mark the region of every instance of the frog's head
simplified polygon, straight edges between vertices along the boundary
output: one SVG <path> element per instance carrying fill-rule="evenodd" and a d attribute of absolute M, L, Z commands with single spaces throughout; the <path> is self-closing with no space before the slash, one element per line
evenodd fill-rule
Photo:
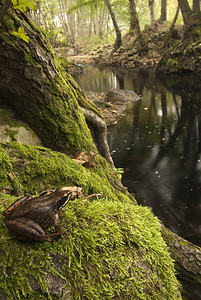
<path fill-rule="evenodd" d="M 63 187 L 56 190 L 55 193 L 59 195 L 60 196 L 57 205 L 57 210 L 61 210 L 70 200 L 74 200 L 74 199 L 83 197 L 84 196 L 82 192 L 82 188 L 76 187 L 76 186 L 74 187 Z"/>

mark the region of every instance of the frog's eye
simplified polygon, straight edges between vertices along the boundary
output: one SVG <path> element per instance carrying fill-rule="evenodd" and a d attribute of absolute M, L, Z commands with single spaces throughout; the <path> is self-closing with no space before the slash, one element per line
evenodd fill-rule
<path fill-rule="evenodd" d="M 68 192 L 66 196 L 62 197 L 58 202 L 57 209 L 58 210 L 62 209 L 67 203 L 70 199 L 72 194 L 72 191 Z"/>

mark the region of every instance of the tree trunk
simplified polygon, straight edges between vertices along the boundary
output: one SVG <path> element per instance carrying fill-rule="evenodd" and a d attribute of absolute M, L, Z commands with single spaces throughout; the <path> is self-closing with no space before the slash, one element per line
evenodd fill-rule
<path fill-rule="evenodd" d="M 2 32 L 0 36 L 0 63 L 1 67 L 0 72 L 0 97 L 4 103 L 12 107 L 20 115 L 21 119 L 28 123 L 37 134 L 45 146 L 73 155 L 79 151 L 89 152 L 90 151 L 96 151 L 92 141 L 90 132 L 84 118 L 83 114 L 79 108 L 77 103 L 86 109 L 91 110 L 100 115 L 95 106 L 87 99 L 74 80 L 67 74 L 62 73 L 54 58 L 54 53 L 49 50 L 48 43 L 40 31 L 38 31 L 29 19 L 22 12 L 17 15 L 10 15 L 10 18 L 15 20 L 20 19 L 25 31 L 32 36 L 27 44 L 22 40 L 6 33 Z M 107 147 L 106 152 L 111 164 L 112 158 L 108 152 L 109 148 Z M 3 25 L 7 32 L 12 29 L 5 27 L 10 25 L 6 23 Z M 10 83 L 12 78 L 17 78 L 12 85 Z M 105 145 L 105 139 L 102 144 Z M 9 39 L 9 43 L 5 42 Z M 15 47 L 11 46 L 15 43 Z"/>
<path fill-rule="evenodd" d="M 132 35 L 135 32 L 137 36 L 137 39 L 140 45 L 140 48 L 142 48 L 142 50 L 146 50 L 147 46 L 146 45 L 143 37 L 141 31 L 140 27 L 139 22 L 138 16 L 136 8 L 135 0 L 129 0 L 130 16 L 131 16 L 130 23 L 130 28 L 129 30 Z"/>
<path fill-rule="evenodd" d="M 153 24 L 155 18 L 154 15 L 154 0 L 149 0 L 148 2 L 150 10 L 151 24 Z"/>
<path fill-rule="evenodd" d="M 178 4 L 174 18 L 170 27 L 170 31 L 172 31 L 174 29 L 179 13 L 179 11 L 180 9 Z"/>
<path fill-rule="evenodd" d="M 116 35 L 116 39 L 114 47 L 115 51 L 116 50 L 122 45 L 121 32 L 117 23 L 115 15 L 110 2 L 109 0 L 105 0 L 105 3 L 107 7 L 112 20 Z"/>
<path fill-rule="evenodd" d="M 130 21 L 130 32 L 136 32 L 137 36 L 137 37 L 141 37 L 141 31 L 139 23 L 138 14 L 137 15 L 136 5 L 134 0 L 129 0 L 130 16 L 131 16 Z"/>
<path fill-rule="evenodd" d="M 185 28 L 182 39 L 176 43 L 172 47 L 167 50 L 162 58 L 159 62 L 156 68 L 157 72 L 184 72 L 188 71 L 193 72 L 201 72 L 201 61 L 199 57 L 200 55 L 199 49 L 200 39 L 201 23 L 201 19 L 197 15 L 192 13 L 188 3 L 186 0 L 179 0 L 179 6 L 181 10 L 184 21 Z"/>
<path fill-rule="evenodd" d="M 69 23 L 66 15 L 67 11 L 66 7 L 64 5 L 64 1 L 59 0 L 61 1 L 57 2 L 59 3 L 59 9 L 58 9 L 56 4 L 55 9 L 57 13 L 58 18 L 59 17 L 60 22 L 62 26 L 63 32 L 66 42 L 67 43 L 69 42 L 69 38 L 71 34 L 69 26 Z"/>
<path fill-rule="evenodd" d="M 187 26 L 189 25 L 191 21 L 192 11 L 190 8 L 188 1 L 189 0 L 178 0 L 179 6 L 182 14 L 184 25 Z"/>
<path fill-rule="evenodd" d="M 160 21 L 164 22 L 165 21 L 167 20 L 167 0 L 161 0 L 161 12 Z"/>
<path fill-rule="evenodd" d="M 201 19 L 201 11 L 200 4 L 200 0 L 193 0 L 193 13 L 197 16 L 195 17 Z"/>

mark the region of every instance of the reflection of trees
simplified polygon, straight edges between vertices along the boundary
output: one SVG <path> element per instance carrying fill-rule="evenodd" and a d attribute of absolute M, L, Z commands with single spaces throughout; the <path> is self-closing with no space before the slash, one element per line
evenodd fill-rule
<path fill-rule="evenodd" d="M 173 92 L 172 97 L 173 95 L 173 99 L 175 106 L 178 119 L 179 117 L 179 109 L 176 97 L 176 96 Z"/>
<path fill-rule="evenodd" d="M 201 185 L 201 162 L 198 166 L 201 152 L 201 116 L 199 100 L 200 87 L 196 84 L 195 77 L 183 77 L 168 75 L 166 79 L 163 75 L 160 80 L 156 75 L 143 72 L 124 72 L 121 78 L 120 76 L 119 84 L 126 89 L 134 90 L 138 95 L 142 95 L 143 99 L 135 105 L 133 113 L 133 124 L 131 125 L 127 122 L 127 126 L 123 130 L 131 137 L 130 144 L 132 145 L 129 151 L 126 144 L 120 152 L 114 153 L 115 164 L 119 167 L 124 167 L 126 171 L 123 176 L 123 184 L 128 187 L 130 192 L 135 194 L 137 201 L 143 205 L 151 206 L 154 212 L 171 229 L 184 236 L 190 234 L 201 235 L 200 228 L 200 217 L 201 209 L 199 205 L 201 197 L 200 195 Z M 115 134 L 119 143 L 121 137 L 121 131 L 117 130 Z M 198 81 L 199 86 L 201 81 Z"/>
<path fill-rule="evenodd" d="M 160 145 L 159 151 L 152 165 L 154 169 L 160 162 L 169 152 L 175 148 L 178 143 L 178 139 L 182 144 L 182 152 L 176 154 L 182 156 L 182 165 L 192 173 L 195 168 L 200 152 L 200 140 L 197 144 L 197 140 L 200 135 L 200 129 L 201 125 L 196 123 L 198 123 L 198 118 L 197 114 L 199 108 L 193 99 L 189 100 L 182 96 L 180 115 L 179 111 L 177 106 L 176 108 L 178 118 L 177 123 L 172 134 L 169 130 L 169 135 L 168 140 Z M 166 103 L 165 98 L 161 97 L 162 111 L 161 136 L 164 141 L 164 132 L 165 122 L 167 119 L 167 107 Z"/>
<path fill-rule="evenodd" d="M 162 115 L 162 119 L 160 133 L 160 148 L 162 148 L 163 143 L 164 145 L 165 136 L 165 132 L 167 117 L 167 101 L 166 94 L 167 93 L 163 92 L 161 94 L 161 105 Z"/>

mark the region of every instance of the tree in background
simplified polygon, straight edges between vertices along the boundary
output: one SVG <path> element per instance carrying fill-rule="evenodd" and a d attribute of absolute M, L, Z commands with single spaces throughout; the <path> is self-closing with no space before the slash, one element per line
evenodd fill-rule
<path fill-rule="evenodd" d="M 112 8 L 111 4 L 109 0 L 104 0 L 109 12 L 110 16 L 112 20 L 116 35 L 116 38 L 114 48 L 116 50 L 122 45 L 121 32 L 117 23 L 116 17 Z"/>
<path fill-rule="evenodd" d="M 130 33 L 136 33 L 137 38 L 140 45 L 141 50 L 146 50 L 146 46 L 145 43 L 140 27 L 138 16 L 136 8 L 135 0 L 129 0 L 130 16 Z"/>
<path fill-rule="evenodd" d="M 167 0 L 161 0 L 161 12 L 160 21 L 164 21 L 163 22 L 167 20 Z"/>
<path fill-rule="evenodd" d="M 166 0 L 152 0 L 139 2 L 131 0 L 77 0 L 39 0 L 37 11 L 32 13 L 35 22 L 47 32 L 51 42 L 55 46 L 63 43 L 65 45 L 71 45 L 83 37 L 92 39 L 95 38 L 104 41 L 108 38 L 116 39 L 115 48 L 118 48 L 121 44 L 122 35 L 129 31 L 137 36 L 138 40 L 141 41 L 141 30 L 143 30 L 144 26 L 153 23 L 157 18 L 163 21 L 167 20 L 168 13 Z M 176 0 L 172 0 L 168 5 L 169 13 L 169 17 L 174 16 L 176 9 Z"/>
<path fill-rule="evenodd" d="M 155 18 L 154 13 L 154 0 L 149 0 L 148 3 L 150 11 L 151 23 L 152 24 L 153 23 Z"/>
<path fill-rule="evenodd" d="M 186 28 L 186 29 L 190 27 L 188 26 L 196 25 L 201 26 L 201 16 L 200 5 L 200 1 L 198 0 L 193 0 L 193 5 L 191 9 L 189 2 L 187 1 L 189 0 L 178 0 L 179 5 L 182 15 L 184 24 Z"/>

